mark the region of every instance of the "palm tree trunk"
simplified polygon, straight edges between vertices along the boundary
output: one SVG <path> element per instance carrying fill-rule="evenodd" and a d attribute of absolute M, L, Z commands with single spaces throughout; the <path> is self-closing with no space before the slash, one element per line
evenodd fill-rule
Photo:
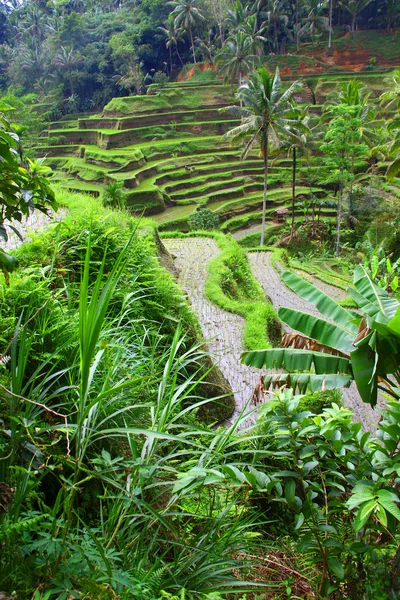
<path fill-rule="evenodd" d="M 263 198 L 262 217 L 261 240 L 260 245 L 263 246 L 264 244 L 265 234 L 266 212 L 267 193 L 268 183 L 268 130 L 267 128 L 266 139 L 264 142 L 263 148 L 264 170 L 264 183 Z"/>
<path fill-rule="evenodd" d="M 328 48 L 330 49 L 332 45 L 332 35 L 333 15 L 333 0 L 330 0 L 329 5 L 329 35 Z"/>
<path fill-rule="evenodd" d="M 170 68 L 170 77 L 172 77 L 172 69 L 173 71 L 172 62 L 172 46 L 170 43 L 169 48 L 169 52 Z"/>
<path fill-rule="evenodd" d="M 69 78 L 70 88 L 71 96 L 75 95 L 74 94 L 74 91 L 72 79 L 72 72 L 73 71 L 69 70 Z"/>
<path fill-rule="evenodd" d="M 277 28 L 276 21 L 274 21 L 274 30 L 275 46 L 276 52 L 278 55 L 279 51 L 278 46 L 278 41 Z"/>
<path fill-rule="evenodd" d="M 354 34 L 356 21 L 356 15 L 353 15 L 351 29 L 351 33 L 352 33 L 351 37 L 354 38 Z"/>
<path fill-rule="evenodd" d="M 312 29 L 312 59 L 314 59 L 314 26 Z"/>
<path fill-rule="evenodd" d="M 191 26 L 190 29 L 190 34 L 192 50 L 194 63 L 196 63 L 196 61 L 194 45 L 193 34 Z"/>
<path fill-rule="evenodd" d="M 177 55 L 179 59 L 182 66 L 182 67 L 184 66 L 180 53 L 178 48 L 178 44 L 176 44 L 176 49 Z"/>
<path fill-rule="evenodd" d="M 342 211 L 343 189 L 343 183 L 344 182 L 340 181 L 339 188 L 339 200 L 338 204 L 337 221 L 337 227 L 336 248 L 336 255 L 339 256 L 340 254 L 340 243 L 341 225 Z M 341 171 L 342 173 L 342 168 Z"/>
<path fill-rule="evenodd" d="M 295 209 L 296 182 L 296 148 L 293 148 L 292 174 L 292 198 L 291 221 L 291 230 L 290 239 L 292 239 L 294 232 Z"/>

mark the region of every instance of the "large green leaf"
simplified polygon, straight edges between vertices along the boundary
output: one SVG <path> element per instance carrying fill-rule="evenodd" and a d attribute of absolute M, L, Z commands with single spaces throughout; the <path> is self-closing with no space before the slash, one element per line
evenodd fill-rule
<path fill-rule="evenodd" d="M 355 268 L 354 279 L 355 290 L 349 287 L 348 293 L 356 302 L 363 312 L 376 319 L 386 322 L 394 317 L 399 306 L 399 302 L 395 298 L 390 296 L 384 289 L 378 287 L 372 280 L 369 274 L 363 266 L 359 265 Z M 379 313 L 383 314 L 383 319 L 379 319 Z"/>
<path fill-rule="evenodd" d="M 314 392 L 325 390 L 335 389 L 343 387 L 349 387 L 352 381 L 352 375 L 331 374 L 297 373 L 284 373 L 268 375 L 264 376 L 264 383 L 267 389 L 270 388 L 277 389 L 286 386 L 294 390 L 299 393 L 306 393 L 307 390 Z"/>
<path fill-rule="evenodd" d="M 390 164 L 387 170 L 386 175 L 388 181 L 392 180 L 399 173 L 400 169 L 400 158 L 397 158 Z"/>
<path fill-rule="evenodd" d="M 283 321 L 292 328 L 317 341 L 326 346 L 334 348 L 343 352 L 350 352 L 353 347 L 353 342 L 355 335 L 350 333 L 341 327 L 330 322 L 310 314 L 288 308 L 280 308 L 278 314 L 282 321 Z"/>
<path fill-rule="evenodd" d="M 301 297 L 313 304 L 320 312 L 323 315 L 336 323 L 350 334 L 357 335 L 357 325 L 354 324 L 354 315 L 313 285 L 290 271 L 287 271 L 282 274 L 282 278 L 286 285 Z"/>
<path fill-rule="evenodd" d="M 400 306 L 399 306 L 394 317 L 389 321 L 388 325 L 388 329 L 395 335 L 400 338 Z"/>
<path fill-rule="evenodd" d="M 265 367 L 271 369 L 284 369 L 290 372 L 296 371 L 299 372 L 309 371 L 314 368 L 316 374 L 337 374 L 352 375 L 350 362 L 347 358 L 334 356 L 320 352 L 287 348 L 271 348 L 273 349 L 258 350 L 247 352 L 242 355 L 242 361 L 247 365 L 259 368 Z"/>
<path fill-rule="evenodd" d="M 377 402 L 377 394 L 378 378 L 376 372 L 375 356 L 372 350 L 368 344 L 364 343 L 351 352 L 351 358 L 354 377 L 359 393 L 363 401 L 375 406 Z"/>
<path fill-rule="evenodd" d="M 11 272 L 15 271 L 18 266 L 18 260 L 14 257 L 8 254 L 2 249 L 0 249 L 0 268 L 4 268 L 7 272 Z"/>

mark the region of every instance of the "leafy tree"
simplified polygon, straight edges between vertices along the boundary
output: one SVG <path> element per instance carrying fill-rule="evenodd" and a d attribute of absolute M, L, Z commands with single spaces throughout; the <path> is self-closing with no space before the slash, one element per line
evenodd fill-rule
<path fill-rule="evenodd" d="M 226 134 L 227 138 L 233 141 L 246 140 L 243 155 L 244 159 L 257 143 L 260 148 L 264 163 L 264 186 L 262 216 L 261 245 L 264 244 L 268 182 L 268 171 L 270 156 L 270 144 L 278 145 L 280 141 L 295 135 L 295 122 L 293 118 L 293 98 L 303 85 L 298 81 L 293 82 L 287 90 L 283 91 L 278 68 L 273 76 L 266 68 L 260 68 L 240 87 L 237 95 L 243 106 L 239 107 L 229 107 L 230 111 L 241 117 L 242 123 Z"/>
<path fill-rule="evenodd" d="M 218 28 L 220 42 L 223 44 L 225 40 L 225 30 L 226 22 L 228 15 L 233 3 L 233 0 L 205 0 L 205 4 L 207 9 L 208 14 L 211 15 Z"/>
<path fill-rule="evenodd" d="M 358 115 L 359 110 L 359 106 L 348 106 L 342 104 L 332 107 L 331 111 L 332 119 L 329 124 L 328 129 L 324 137 L 325 143 L 321 144 L 321 149 L 326 155 L 326 162 L 327 166 L 331 167 L 338 183 L 339 191 L 337 217 L 336 250 L 336 254 L 340 255 L 341 223 L 342 219 L 343 197 L 348 185 L 354 178 L 353 169 L 354 162 L 356 158 L 366 155 L 367 149 L 366 145 L 362 143 L 362 122 Z"/>
<path fill-rule="evenodd" d="M 21 150 L 18 145 L 19 139 L 12 129 L 10 124 L 4 115 L 0 112 L 0 237 L 6 242 L 8 238 L 7 231 L 7 226 L 18 234 L 18 232 L 10 222 L 14 221 L 21 222 L 23 216 L 28 216 L 35 208 L 45 213 L 49 207 L 56 209 L 57 207 L 54 195 L 47 181 L 42 175 L 47 169 L 40 163 L 31 162 L 28 158 L 27 165 L 23 166 L 21 158 Z M 14 270 L 16 266 L 16 260 L 7 254 L 4 250 L 0 248 L 0 267 L 8 280 L 8 272 Z"/>
<path fill-rule="evenodd" d="M 337 105 L 343 105 L 351 108 L 353 116 L 359 120 L 359 129 L 360 139 L 369 149 L 380 140 L 376 131 L 375 112 L 370 103 L 370 93 L 358 79 L 353 79 L 341 85 L 341 89 L 332 96 L 333 102 Z M 351 165 L 350 194 L 352 193 L 354 176 L 354 162 L 356 157 L 353 153 L 351 160 Z M 329 104 L 326 113 L 326 117 L 330 119 L 332 117 Z"/>
<path fill-rule="evenodd" d="M 198 6 L 198 0 L 175 0 L 168 3 L 174 8 L 171 14 L 175 21 L 175 25 L 177 28 L 181 27 L 190 33 L 191 46 L 193 54 L 193 62 L 196 63 L 195 49 L 194 46 L 193 29 L 197 26 L 203 24 L 206 20 L 203 10 Z"/>

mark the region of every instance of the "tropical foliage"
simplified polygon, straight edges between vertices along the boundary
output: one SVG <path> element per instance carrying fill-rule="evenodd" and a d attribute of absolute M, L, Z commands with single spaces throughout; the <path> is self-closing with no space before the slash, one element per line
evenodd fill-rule
<path fill-rule="evenodd" d="M 241 105 L 240 107 L 232 107 L 228 109 L 235 115 L 240 116 L 242 120 L 241 124 L 226 134 L 227 138 L 235 141 L 246 140 L 242 155 L 244 159 L 257 143 L 264 161 L 264 190 L 262 216 L 261 245 L 264 245 L 266 210 L 268 183 L 268 169 L 270 157 L 271 146 L 278 146 L 283 140 L 297 137 L 297 130 L 302 128 L 300 122 L 295 120 L 293 107 L 294 96 L 301 88 L 301 83 L 297 81 L 291 84 L 289 88 L 283 92 L 278 68 L 273 77 L 266 68 L 260 68 L 240 87 L 237 95 Z"/>
<path fill-rule="evenodd" d="M 274 387 L 284 385 L 305 391 L 310 384 L 312 390 L 329 389 L 349 385 L 353 379 L 362 399 L 373 406 L 377 403 L 378 390 L 395 399 L 400 398 L 400 331 L 399 327 L 400 307 L 399 301 L 373 282 L 366 269 L 358 265 L 354 274 L 354 287 L 349 287 L 347 291 L 359 309 L 359 313 L 344 308 L 310 283 L 290 272 L 284 273 L 282 277 L 288 287 L 316 306 L 321 314 L 321 318 L 296 310 L 285 308 L 279 309 L 279 318 L 300 334 L 289 334 L 283 339 L 284 347 L 246 353 L 243 358 L 246 364 L 258 367 L 283 368 L 285 373 L 267 376 L 266 382 Z"/>

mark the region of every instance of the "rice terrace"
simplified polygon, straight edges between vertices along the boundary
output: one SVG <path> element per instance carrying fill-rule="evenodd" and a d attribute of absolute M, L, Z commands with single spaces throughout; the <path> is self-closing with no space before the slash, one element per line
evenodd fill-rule
<path fill-rule="evenodd" d="M 400 593 L 400 0 L 5 0 L 0 2 L 0 315 L 0 600 L 397 600 Z"/>

